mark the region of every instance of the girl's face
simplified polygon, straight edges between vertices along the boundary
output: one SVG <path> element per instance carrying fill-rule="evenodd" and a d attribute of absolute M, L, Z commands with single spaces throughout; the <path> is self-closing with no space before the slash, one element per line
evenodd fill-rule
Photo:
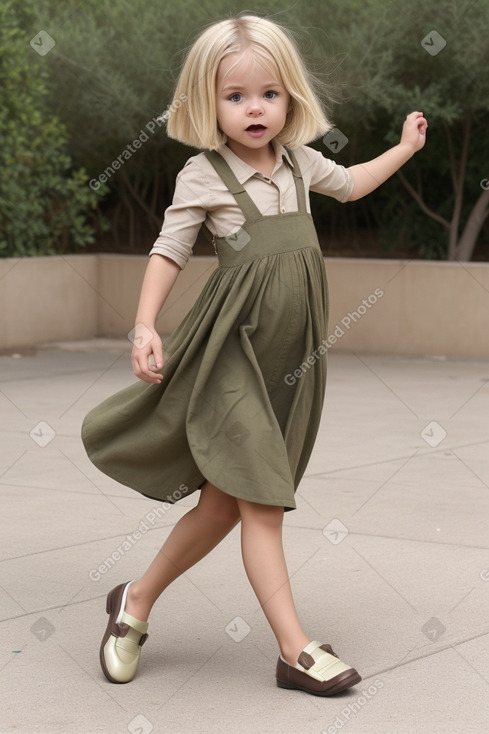
<path fill-rule="evenodd" d="M 284 126 L 290 102 L 290 96 L 280 80 L 258 63 L 254 63 L 251 54 L 245 52 L 239 55 L 232 53 L 224 57 L 219 65 L 216 83 L 217 117 L 220 128 L 228 137 L 227 145 L 238 155 L 243 158 L 253 150 L 258 150 L 269 145 L 270 141 L 280 133 Z"/>

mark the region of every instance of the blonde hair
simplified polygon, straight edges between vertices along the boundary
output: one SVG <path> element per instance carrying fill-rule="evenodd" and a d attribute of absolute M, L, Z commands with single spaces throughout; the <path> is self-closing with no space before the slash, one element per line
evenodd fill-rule
<path fill-rule="evenodd" d="M 281 144 L 294 149 L 311 141 L 330 130 L 332 126 L 325 114 L 318 96 L 319 81 L 308 71 L 289 31 L 273 22 L 253 15 L 244 15 L 213 24 L 200 35 L 189 50 L 177 83 L 169 114 L 163 115 L 166 119 L 168 136 L 183 143 L 197 148 L 214 150 L 227 141 L 227 137 L 218 127 L 216 112 L 216 79 L 220 61 L 229 53 L 239 54 L 248 49 L 258 61 L 277 74 L 290 96 L 290 105 L 284 127 L 276 138 Z"/>

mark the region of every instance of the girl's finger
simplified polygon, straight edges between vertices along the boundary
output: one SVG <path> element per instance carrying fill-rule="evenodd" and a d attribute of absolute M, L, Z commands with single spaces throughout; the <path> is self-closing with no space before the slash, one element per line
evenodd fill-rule
<path fill-rule="evenodd" d="M 156 369 L 161 369 L 163 366 L 163 352 L 161 348 L 162 347 L 154 347 L 153 352 Z"/>

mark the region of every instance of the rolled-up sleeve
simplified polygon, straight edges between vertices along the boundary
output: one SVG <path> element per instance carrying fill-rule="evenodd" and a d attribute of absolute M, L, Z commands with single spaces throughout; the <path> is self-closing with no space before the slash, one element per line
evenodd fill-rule
<path fill-rule="evenodd" d="M 348 200 L 352 192 L 354 184 L 353 177 L 348 169 L 332 160 L 323 156 L 321 152 L 305 146 L 302 149 L 307 157 L 307 163 L 308 169 L 307 174 L 310 179 L 309 186 L 310 190 L 324 195 L 330 196 L 343 203 Z"/>
<path fill-rule="evenodd" d="M 174 260 L 182 270 L 190 258 L 200 227 L 207 217 L 209 190 L 207 178 L 196 163 L 191 158 L 177 176 L 172 204 L 166 209 L 163 224 L 158 237 L 148 255 L 159 254 Z"/>

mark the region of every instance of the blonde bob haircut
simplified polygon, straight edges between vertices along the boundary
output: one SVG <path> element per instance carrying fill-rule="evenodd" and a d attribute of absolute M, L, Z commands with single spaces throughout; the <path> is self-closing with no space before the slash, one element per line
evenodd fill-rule
<path fill-rule="evenodd" d="M 171 105 L 161 119 L 166 119 L 168 136 L 192 147 L 213 150 L 226 143 L 227 137 L 218 127 L 216 111 L 216 80 L 220 61 L 231 52 L 237 54 L 237 64 L 241 53 L 251 52 L 254 62 L 260 63 L 280 80 L 290 96 L 291 100 L 284 127 L 276 138 L 281 144 L 295 149 L 319 137 L 332 128 L 321 105 L 317 91 L 320 84 L 306 68 L 303 60 L 289 31 L 273 22 L 253 15 L 244 15 L 213 24 L 200 35 L 189 50 L 178 80 Z"/>

